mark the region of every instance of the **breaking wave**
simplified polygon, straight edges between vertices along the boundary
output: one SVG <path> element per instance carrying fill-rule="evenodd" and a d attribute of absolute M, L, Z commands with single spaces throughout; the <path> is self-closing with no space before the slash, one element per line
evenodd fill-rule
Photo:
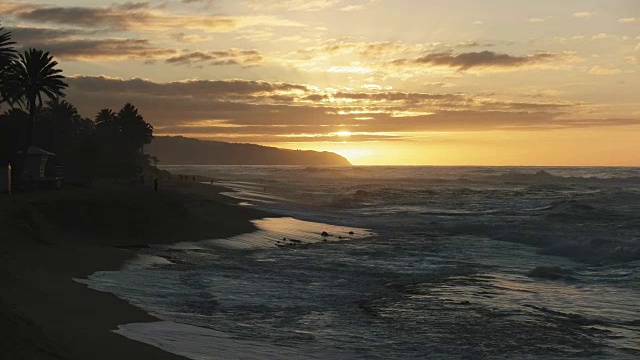
<path fill-rule="evenodd" d="M 101 289 L 114 292 L 166 319 L 162 325 L 128 326 L 120 330 L 127 336 L 165 346 L 172 351 L 200 359 L 242 357 L 231 349 L 248 349 L 242 355 L 275 358 L 304 358 L 308 353 L 320 358 L 368 359 L 475 358 L 637 358 L 640 354 L 640 312 L 636 304 L 640 294 L 640 168 L 348 167 L 187 167 L 172 171 L 212 177 L 236 184 L 236 196 L 258 207 L 306 221 L 281 218 L 277 226 L 239 238 L 212 241 L 195 247 L 162 252 L 152 248 L 153 255 L 169 258 L 170 263 L 155 262 L 151 271 L 134 267 L 93 279 Z M 336 235 L 325 240 L 320 230 Z"/>

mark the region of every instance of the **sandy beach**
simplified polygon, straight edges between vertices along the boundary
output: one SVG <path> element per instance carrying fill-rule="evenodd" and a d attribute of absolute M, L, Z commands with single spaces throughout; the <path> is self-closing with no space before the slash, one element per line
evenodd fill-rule
<path fill-rule="evenodd" d="M 263 217 L 265 213 L 252 209 L 233 205 L 232 200 L 218 194 L 225 188 L 190 182 L 170 183 L 163 181 L 157 194 L 149 187 L 130 187 L 126 185 L 97 184 L 91 189 L 68 189 L 54 192 L 27 194 L 0 197 L 0 279 L 2 286 L 0 293 L 0 328 L 4 336 L 0 338 L 0 351 L 6 359 L 175 359 L 180 358 L 152 346 L 134 341 L 112 332 L 121 324 L 158 321 L 155 317 L 110 294 L 92 290 L 74 280 L 84 278 L 97 271 L 116 270 L 135 255 L 135 249 L 154 244 L 168 244 L 178 242 L 228 237 L 255 230 L 250 220 Z"/>

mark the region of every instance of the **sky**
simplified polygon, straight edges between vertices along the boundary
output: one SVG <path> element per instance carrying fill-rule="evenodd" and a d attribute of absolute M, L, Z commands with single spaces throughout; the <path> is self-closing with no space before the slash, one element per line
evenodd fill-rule
<path fill-rule="evenodd" d="M 126 102 L 132 102 L 155 128 L 154 135 L 180 135 L 202 139 L 251 143 L 289 148 L 338 152 L 357 165 L 601 165 L 640 166 L 640 0 L 540 0 L 533 2 L 505 0 L 278 0 L 178 0 L 134 2 L 95 0 L 20 1 L 0 0 L 0 21 L 20 45 L 51 51 L 68 80 L 67 98 L 84 116 L 93 117 L 102 108 L 120 109 Z"/>

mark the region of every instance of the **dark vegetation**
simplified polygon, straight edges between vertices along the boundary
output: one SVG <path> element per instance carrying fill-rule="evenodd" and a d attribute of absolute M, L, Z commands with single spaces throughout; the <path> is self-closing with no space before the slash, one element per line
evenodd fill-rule
<path fill-rule="evenodd" d="M 63 180 L 67 184 L 90 185 L 93 178 L 142 179 L 145 174 L 157 174 L 156 165 L 162 160 L 163 164 L 236 165 L 322 165 L 343 166 L 351 164 L 344 157 L 328 152 L 288 150 L 249 144 L 238 144 L 173 137 L 163 137 L 153 142 L 153 127 L 145 121 L 136 107 L 128 103 L 116 112 L 111 109 L 102 109 L 92 118 L 83 117 L 73 105 L 64 99 L 67 85 L 58 64 L 48 52 L 31 48 L 21 53 L 16 52 L 10 33 L 0 28 L 0 136 L 4 145 L 0 147 L 0 170 L 11 164 L 13 191 L 42 188 L 42 184 L 53 184 L 57 188 Z M 153 157 L 144 153 L 145 145 L 149 145 L 146 149 Z"/>
<path fill-rule="evenodd" d="M 140 174 L 142 169 L 148 166 L 151 159 L 143 153 L 143 145 L 151 143 L 153 136 L 153 127 L 147 123 L 132 104 L 127 104 L 117 113 L 110 109 L 103 109 L 92 119 L 81 116 L 72 104 L 64 100 L 66 84 L 57 63 L 48 52 L 36 49 L 29 49 L 20 54 L 14 49 L 15 42 L 11 41 L 11 33 L 0 29 L 0 106 L 7 108 L 0 116 L 0 139 L 6 139 L 6 145 L 0 149 L 0 167 L 5 167 L 9 162 L 13 167 L 12 177 L 14 185 L 23 185 L 32 175 L 27 174 L 27 158 L 30 147 L 35 146 L 57 155 L 46 166 L 56 165 L 58 175 L 47 169 L 47 176 L 58 176 L 62 171 L 67 179 L 80 179 L 85 182 L 93 177 L 130 178 Z"/>

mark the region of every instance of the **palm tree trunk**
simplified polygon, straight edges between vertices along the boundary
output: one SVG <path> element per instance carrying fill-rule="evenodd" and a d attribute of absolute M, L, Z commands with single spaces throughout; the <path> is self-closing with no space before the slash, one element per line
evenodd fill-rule
<path fill-rule="evenodd" d="M 33 145 L 35 145 L 35 127 L 36 103 L 35 99 L 30 99 L 29 110 L 29 118 L 27 138 L 27 147 L 29 147 Z"/>

